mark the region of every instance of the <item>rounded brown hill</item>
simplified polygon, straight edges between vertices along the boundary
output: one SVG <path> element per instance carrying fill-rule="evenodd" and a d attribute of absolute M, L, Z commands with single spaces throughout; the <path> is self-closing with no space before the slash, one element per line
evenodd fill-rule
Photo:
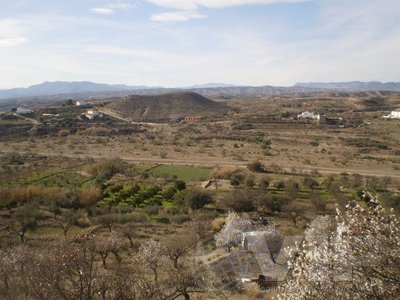
<path fill-rule="evenodd" d="M 134 95 L 126 97 L 122 99 L 113 101 L 105 106 L 104 109 L 125 119 L 133 121 L 160 121 L 177 120 L 187 118 L 199 118 L 219 116 L 227 112 L 227 106 L 222 103 L 216 102 L 193 92 L 176 92 L 159 95 Z"/>

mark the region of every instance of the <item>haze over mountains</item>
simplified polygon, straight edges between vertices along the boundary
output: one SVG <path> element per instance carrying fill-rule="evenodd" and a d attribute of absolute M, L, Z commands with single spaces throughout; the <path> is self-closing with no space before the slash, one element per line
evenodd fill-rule
<path fill-rule="evenodd" d="M 100 98 L 121 97 L 134 94 L 152 95 L 184 90 L 196 92 L 204 96 L 209 97 L 231 98 L 232 97 L 259 97 L 275 95 L 296 95 L 304 93 L 319 92 L 326 90 L 339 91 L 400 91 L 400 82 L 390 82 L 384 83 L 375 81 L 371 82 L 361 82 L 357 81 L 349 82 L 342 82 L 322 83 L 316 82 L 302 83 L 298 83 L 290 87 L 264 86 L 253 87 L 251 86 L 238 86 L 220 83 L 210 83 L 184 88 L 169 88 L 142 86 L 114 85 L 95 83 L 87 81 L 77 82 L 66 82 L 59 81 L 55 82 L 46 82 L 25 88 L 19 88 L 0 90 L 0 100 L 9 99 L 14 99 L 18 102 L 52 101 L 63 100 L 67 98 L 87 98 L 85 99 Z"/>
<path fill-rule="evenodd" d="M 321 89 L 338 90 L 364 90 L 362 91 L 369 90 L 394 91 L 400 91 L 400 82 L 385 82 L 385 83 L 377 81 L 362 82 L 360 81 L 352 81 L 348 82 L 329 82 L 325 83 L 319 82 L 295 83 L 297 87 L 304 87 Z"/>

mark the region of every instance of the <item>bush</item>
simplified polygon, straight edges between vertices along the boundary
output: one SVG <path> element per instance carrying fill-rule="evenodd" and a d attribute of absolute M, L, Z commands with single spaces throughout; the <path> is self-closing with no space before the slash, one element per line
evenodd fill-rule
<path fill-rule="evenodd" d="M 3 156 L 1 160 L 2 160 L 5 165 L 20 165 L 24 164 L 23 157 L 18 153 L 8 153 Z"/>
<path fill-rule="evenodd" d="M 248 169 L 253 172 L 257 172 L 260 173 L 265 172 L 265 166 L 258 160 L 256 160 L 247 165 Z"/>
<path fill-rule="evenodd" d="M 111 179 L 115 174 L 120 173 L 124 173 L 126 166 L 124 162 L 120 159 L 112 159 L 110 160 L 104 160 L 96 163 L 90 166 L 89 166 L 87 170 L 89 174 L 96 178 L 98 181 L 102 181 Z"/>
<path fill-rule="evenodd" d="M 176 190 L 181 191 L 186 189 L 186 184 L 185 182 L 181 180 L 178 180 L 175 182 L 175 186 Z"/>
<path fill-rule="evenodd" d="M 58 136 L 61 137 L 65 137 L 69 135 L 70 133 L 71 132 L 67 129 L 62 129 L 58 132 Z"/>
<path fill-rule="evenodd" d="M 354 146 L 361 148 L 372 148 L 387 149 L 389 148 L 388 145 L 382 142 L 376 140 L 372 140 L 368 138 L 351 138 L 349 139 L 345 139 L 345 142 L 347 145 Z"/>
<path fill-rule="evenodd" d="M 213 201 L 212 197 L 210 193 L 204 190 L 193 190 L 189 191 L 185 198 L 185 202 L 188 207 L 192 209 L 199 209 L 203 207 L 208 204 L 212 203 Z"/>
<path fill-rule="evenodd" d="M 175 224 L 182 224 L 191 220 L 190 216 L 189 216 L 185 214 L 178 214 L 180 215 L 175 215 L 171 217 L 170 218 L 171 222 Z"/>
<path fill-rule="evenodd" d="M 254 196 L 249 193 L 242 190 L 236 190 L 231 192 L 222 199 L 220 203 L 224 208 L 229 210 L 231 209 L 237 212 L 249 212 L 254 210 Z"/>
<path fill-rule="evenodd" d="M 231 185 L 236 186 L 238 186 L 242 184 L 244 180 L 245 177 L 244 174 L 243 174 L 239 172 L 235 173 L 234 173 L 230 175 L 230 181 Z"/>
<path fill-rule="evenodd" d="M 245 182 L 244 182 L 246 187 L 249 188 L 250 188 L 254 187 L 255 183 L 254 181 L 254 177 L 250 176 L 248 176 L 245 178 Z"/>
<path fill-rule="evenodd" d="M 152 215 L 156 215 L 158 214 L 160 210 L 160 206 L 156 205 L 151 205 L 153 206 L 148 206 L 146 209 L 146 213 L 151 217 Z"/>
<path fill-rule="evenodd" d="M 319 183 L 314 179 L 308 176 L 304 177 L 303 183 L 304 187 L 311 189 L 317 188 L 319 185 Z"/>
<path fill-rule="evenodd" d="M 156 216 L 158 217 L 154 217 L 151 219 L 159 223 L 164 224 L 169 224 L 171 223 L 169 218 L 168 217 Z"/>
<path fill-rule="evenodd" d="M 92 187 L 92 188 L 85 189 L 81 189 L 78 191 L 78 195 L 79 203 L 81 207 L 89 207 L 97 203 L 101 198 L 101 192 L 100 188 L 96 187 Z"/>
<path fill-rule="evenodd" d="M 281 180 L 279 180 L 275 182 L 274 185 L 275 188 L 281 190 L 285 188 L 285 182 Z"/>

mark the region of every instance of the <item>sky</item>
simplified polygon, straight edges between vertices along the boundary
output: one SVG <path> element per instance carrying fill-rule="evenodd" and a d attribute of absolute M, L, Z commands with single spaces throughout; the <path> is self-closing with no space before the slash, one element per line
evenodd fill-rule
<path fill-rule="evenodd" d="M 400 81 L 400 0 L 11 0 L 0 0 L 0 89 L 27 86 L 45 81 L 90 81 L 102 83 L 175 87 L 181 87 L 212 82 L 245 85 L 276 85 L 289 86 L 297 82 L 318 81 Z"/>

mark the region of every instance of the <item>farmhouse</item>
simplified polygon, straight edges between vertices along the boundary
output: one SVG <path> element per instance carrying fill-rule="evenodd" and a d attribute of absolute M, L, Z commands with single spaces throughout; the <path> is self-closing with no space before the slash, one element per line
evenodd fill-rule
<path fill-rule="evenodd" d="M 92 110 L 88 110 L 84 115 L 86 115 L 84 116 L 90 120 L 94 120 L 96 118 L 102 118 L 103 116 L 104 115 L 96 111 Z"/>
<path fill-rule="evenodd" d="M 76 106 L 81 107 L 91 107 L 92 105 L 92 104 L 88 102 L 84 102 L 79 100 L 78 99 L 75 103 Z"/>
<path fill-rule="evenodd" d="M 320 114 L 312 112 L 306 111 L 307 112 L 303 112 L 296 117 L 299 119 L 307 119 L 316 120 L 320 120 Z"/>
<path fill-rule="evenodd" d="M 393 119 L 400 119 L 400 110 L 394 110 L 396 111 L 391 111 L 391 113 L 389 115 L 385 116 L 384 117 L 384 118 Z"/>

